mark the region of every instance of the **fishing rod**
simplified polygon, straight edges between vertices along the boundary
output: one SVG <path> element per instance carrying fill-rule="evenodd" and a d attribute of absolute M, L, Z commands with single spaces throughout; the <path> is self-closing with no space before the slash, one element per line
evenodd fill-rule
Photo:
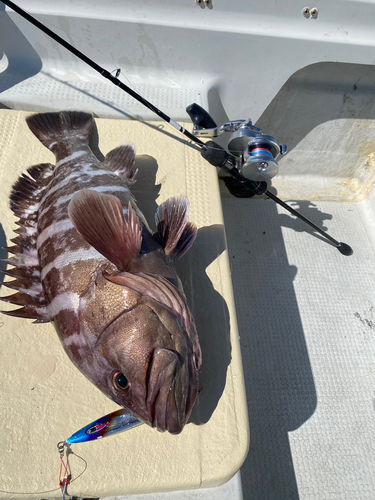
<path fill-rule="evenodd" d="M 303 221 L 328 240 L 345 256 L 352 255 L 353 251 L 349 245 L 338 241 L 273 194 L 267 188 L 267 183 L 264 179 L 268 180 L 277 174 L 278 170 L 276 159 L 278 155 L 286 154 L 286 145 L 280 145 L 273 137 L 263 134 L 260 129 L 252 125 L 251 120 L 239 120 L 222 124 L 218 127 L 207 112 L 195 103 L 187 107 L 186 111 L 192 119 L 194 126 L 192 134 L 136 92 L 122 82 L 118 78 L 95 62 L 25 11 L 10 0 L 0 0 L 7 6 L 68 50 L 96 71 L 135 99 L 196 144 L 201 147 L 201 154 L 209 163 L 226 171 L 251 193 L 257 195 L 264 194 L 273 200 L 299 219 Z M 215 137 L 224 132 L 233 132 L 228 145 L 229 153 L 215 142 L 211 141 L 205 143 L 197 137 Z"/>
<path fill-rule="evenodd" d="M 9 0 L 0 0 L 5 4 L 43 32 L 49 36 L 99 73 L 105 78 L 109 80 L 113 83 L 156 114 L 165 121 L 170 124 L 187 137 L 201 146 L 205 146 L 203 142 L 195 137 L 189 132 L 152 104 L 119 80 L 116 76 L 112 75 L 110 72 L 103 68 L 62 38 L 24 10 Z"/>

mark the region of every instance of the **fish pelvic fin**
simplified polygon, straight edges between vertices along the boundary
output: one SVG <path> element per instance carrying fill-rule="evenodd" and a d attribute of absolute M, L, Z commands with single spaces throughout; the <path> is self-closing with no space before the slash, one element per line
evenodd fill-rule
<path fill-rule="evenodd" d="M 181 258 L 191 247 L 197 235 L 197 229 L 194 224 L 187 221 L 189 210 L 189 202 L 187 198 L 183 197 L 172 197 L 161 204 L 156 211 L 155 220 L 157 227 L 157 231 L 154 236 L 163 248 L 166 255 L 174 262 Z"/>
<path fill-rule="evenodd" d="M 83 189 L 74 195 L 68 206 L 68 214 L 74 226 L 84 239 L 106 258 L 112 262 L 121 271 L 127 270 L 133 260 L 137 259 L 141 248 L 142 238 L 142 230 L 137 216 L 130 202 L 128 206 L 128 218 L 125 218 L 123 206 L 117 197 L 94 191 Z"/>
<path fill-rule="evenodd" d="M 138 171 L 134 167 L 136 154 L 134 145 L 130 143 L 126 143 L 114 149 L 109 152 L 106 156 L 103 162 L 103 165 L 118 175 L 124 182 L 128 186 L 132 186 L 136 181 L 136 176 Z"/>
<path fill-rule="evenodd" d="M 45 146 L 53 152 L 57 145 L 63 141 L 73 137 L 81 139 L 88 144 L 91 135 L 94 127 L 94 119 L 92 114 L 76 111 L 63 111 L 61 112 L 42 113 L 29 116 L 26 120 L 27 125 L 33 133 L 41 142 Z"/>
<path fill-rule="evenodd" d="M 17 279 L 11 282 L 4 282 L 3 285 L 17 291 L 14 295 L 6 297 L 0 297 L 2 301 L 25 307 L 11 311 L 4 311 L 3 313 L 12 316 L 34 319 L 38 322 L 45 322 L 50 321 L 47 311 L 47 306 L 41 281 L 41 272 L 38 259 L 36 243 L 37 233 L 38 212 L 41 200 L 48 188 L 54 168 L 51 164 L 46 163 L 30 167 L 27 171 L 28 175 L 24 174 L 14 183 L 10 196 L 10 208 L 18 219 L 16 223 L 19 227 L 16 231 L 17 237 L 11 240 L 15 245 L 4 249 L 14 255 L 3 261 L 14 268 L 3 271 L 6 275 Z"/>

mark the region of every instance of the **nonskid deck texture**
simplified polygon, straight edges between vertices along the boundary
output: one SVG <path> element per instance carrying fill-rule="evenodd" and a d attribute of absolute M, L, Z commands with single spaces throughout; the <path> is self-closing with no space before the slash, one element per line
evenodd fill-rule
<path fill-rule="evenodd" d="M 374 251 L 373 202 L 369 199 L 361 203 L 312 202 L 299 201 L 292 205 L 321 228 L 327 229 L 332 236 L 351 245 L 354 251 L 352 257 L 345 257 L 306 226 L 269 200 L 259 199 L 241 200 L 226 197 L 222 199 L 245 376 L 251 433 L 250 452 L 241 470 L 244 498 L 261 500 L 286 499 L 312 500 L 319 499 L 361 500 L 374 498 L 375 480 L 373 472 L 375 467 L 375 297 L 374 286 L 375 268 Z"/>

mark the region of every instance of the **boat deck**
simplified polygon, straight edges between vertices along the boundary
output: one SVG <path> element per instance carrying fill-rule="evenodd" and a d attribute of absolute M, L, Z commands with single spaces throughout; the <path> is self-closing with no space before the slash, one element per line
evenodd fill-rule
<path fill-rule="evenodd" d="M 230 354 L 237 353 L 238 385 L 246 403 L 242 413 L 242 429 L 247 429 L 247 409 L 250 429 L 250 449 L 240 471 L 224 485 L 193 490 L 146 493 L 120 497 L 135 500 L 373 500 L 375 493 L 375 207 L 375 79 L 373 27 L 375 11 L 371 2 L 352 0 L 326 0 L 316 19 L 305 18 L 295 0 L 259 2 L 215 0 L 209 9 L 191 2 L 142 2 L 111 0 L 109 5 L 89 0 L 79 2 L 20 0 L 35 16 L 110 71 L 121 67 L 121 79 L 179 123 L 188 119 L 184 108 L 195 101 L 209 111 L 217 123 L 251 117 L 256 125 L 288 147 L 288 154 L 280 160 L 280 174 L 272 180 L 271 190 L 336 239 L 350 245 L 355 253 L 347 258 L 315 232 L 264 196 L 247 199 L 234 198 L 216 177 L 216 171 L 200 158 L 199 151 L 164 123 L 155 121 L 151 112 L 103 79 L 14 13 L 0 8 L 1 46 L 4 55 L 0 62 L 0 108 L 30 112 L 67 109 L 91 110 L 99 118 L 125 121 L 143 129 L 140 164 L 154 174 L 141 179 L 152 194 L 146 217 L 151 217 L 157 202 L 157 183 L 167 184 L 170 195 L 176 187 L 196 196 L 191 206 L 210 208 L 211 216 L 193 208 L 191 219 L 202 227 L 225 224 L 225 231 L 202 231 L 188 264 L 198 267 L 202 280 L 195 305 L 200 324 L 204 325 L 205 307 L 211 306 L 212 337 L 205 337 L 204 365 L 206 381 L 204 390 L 211 400 L 209 410 L 196 413 L 192 424 L 216 422 L 219 432 L 197 434 L 219 450 L 226 433 L 233 433 L 234 408 L 229 406 L 229 420 L 225 420 L 220 397 L 230 371 Z M 60 417 L 69 425 L 69 432 L 114 409 L 104 402 L 84 401 L 74 391 L 74 378 L 58 394 L 59 398 L 71 389 L 73 412 L 60 402 L 44 399 L 46 387 L 53 398 L 53 381 L 76 371 L 60 358 L 58 340 L 35 325 L 12 325 L 6 333 L 15 341 L 16 366 L 5 357 L 9 372 L 4 369 L 0 409 L 14 412 L 6 417 L 4 451 L 14 455 L 26 436 L 27 455 L 19 462 L 15 454 L 7 486 L 30 488 L 41 486 L 38 473 L 23 487 L 12 479 L 24 478 L 23 463 L 43 471 L 43 483 L 55 484 L 57 459 L 55 434 L 50 429 L 61 430 Z M 225 466 L 225 457 L 213 452 L 205 461 L 199 454 L 187 460 L 185 451 L 179 454 L 190 469 L 198 463 L 229 477 L 236 469 Z M 82 488 L 83 493 L 110 498 L 98 464 L 98 451 L 89 465 L 93 488 Z M 44 442 L 35 443 L 31 429 L 37 429 L 44 414 L 49 415 L 49 438 L 55 462 L 46 459 Z M 24 338 L 35 329 L 33 348 L 45 361 L 36 357 L 25 364 L 19 357 L 28 353 Z M 231 310 L 232 345 L 228 347 L 221 323 L 228 322 L 227 305 Z M 136 464 L 148 486 L 152 481 L 141 467 L 155 459 L 153 450 Z M 3 159 L 12 129 L 4 129 L 0 138 Z M 187 266 L 180 269 L 194 300 L 194 291 Z M 8 244 L 12 223 L 2 220 L 5 230 L 0 239 Z M 175 173 L 182 166 L 190 171 L 181 185 Z M 23 394 L 25 378 L 31 418 L 27 419 Z M 215 358 L 211 358 L 209 345 L 220 332 Z M 2 195 L 7 196 L 12 182 L 2 177 Z M 125 481 L 119 494 L 137 493 Z M 198 259 L 202 247 L 208 254 L 203 266 Z M 135 187 L 135 196 L 142 196 L 141 181 Z M 229 135 L 217 139 L 226 148 Z M 34 147 L 24 158 L 33 162 Z M 247 430 L 240 454 L 245 456 Z M 55 373 L 53 355 L 61 364 Z M 133 432 L 142 440 L 142 426 Z M 115 459 L 108 465 L 123 468 Z M 187 479 L 181 488 L 194 487 Z M 19 392 L 14 392 L 13 380 L 17 380 Z M 162 162 L 154 153 L 160 147 Z M 3 336 L 4 349 L 11 346 Z M 148 135 L 154 137 L 147 150 Z M 19 153 L 15 145 L 14 162 Z M 175 478 L 177 470 L 169 465 Z"/>

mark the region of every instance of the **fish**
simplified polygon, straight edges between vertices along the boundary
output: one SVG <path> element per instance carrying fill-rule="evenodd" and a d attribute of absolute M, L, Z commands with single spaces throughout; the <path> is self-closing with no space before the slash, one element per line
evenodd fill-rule
<path fill-rule="evenodd" d="M 17 317 L 34 319 L 36 323 L 52 322 L 66 354 L 77 368 L 110 399 L 132 413 L 136 418 L 161 432 L 180 433 L 188 420 L 197 397 L 202 356 L 195 322 L 174 265 L 191 247 L 197 235 L 197 227 L 188 220 L 189 202 L 186 197 L 173 197 L 160 204 L 155 213 L 156 232 L 151 231 L 130 190 L 136 179 L 134 144 L 126 143 L 109 152 L 100 162 L 90 148 L 89 143 L 95 124 L 92 114 L 78 111 L 62 111 L 29 115 L 26 119 L 29 129 L 55 156 L 57 164 L 44 163 L 30 167 L 15 183 L 10 194 L 10 208 L 18 219 L 12 246 L 5 248 L 12 256 L 4 260 L 11 267 L 4 274 L 16 279 L 2 283 L 17 293 L 0 299 L 22 308 L 2 313 Z"/>

